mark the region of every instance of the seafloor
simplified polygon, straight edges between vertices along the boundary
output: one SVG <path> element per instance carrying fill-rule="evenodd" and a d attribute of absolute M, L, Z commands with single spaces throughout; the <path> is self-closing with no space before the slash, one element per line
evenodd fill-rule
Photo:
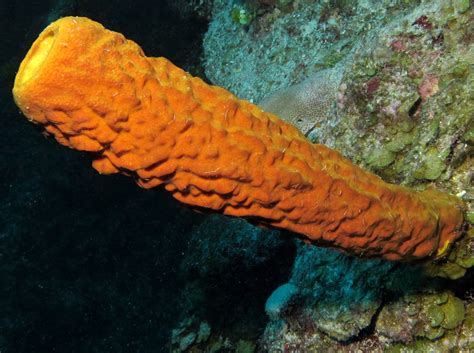
<path fill-rule="evenodd" d="M 465 352 L 474 351 L 474 214 L 472 210 L 474 194 L 474 2 L 467 0 L 191 0 L 146 1 L 39 0 L 0 1 L 0 90 L 2 123 L 0 163 L 0 352 L 191 352 Z M 430 186 L 458 196 L 466 203 L 466 227 L 461 238 L 443 261 L 413 264 L 359 259 L 302 242 L 291 234 L 257 228 L 244 220 L 194 212 L 159 188 L 145 191 L 124 176 L 100 176 L 91 168 L 89 156 L 61 147 L 25 119 L 14 104 L 11 93 L 15 71 L 34 39 L 49 22 L 66 15 L 87 16 L 139 43 L 148 56 L 164 56 L 191 73 L 260 105 L 299 127 L 313 142 L 324 143 L 387 181 L 423 190 Z"/>

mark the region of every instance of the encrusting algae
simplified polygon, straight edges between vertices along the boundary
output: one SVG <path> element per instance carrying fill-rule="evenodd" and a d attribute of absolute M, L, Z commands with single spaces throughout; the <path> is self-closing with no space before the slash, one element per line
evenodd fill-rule
<path fill-rule="evenodd" d="M 20 67 L 13 91 L 16 103 L 29 119 L 41 125 L 62 144 L 75 149 L 94 153 L 93 168 L 104 174 L 120 173 L 133 176 L 141 187 L 151 188 L 162 184 L 177 199 L 189 205 L 212 209 L 227 215 L 251 218 L 259 223 L 300 233 L 318 245 L 334 247 L 355 255 L 405 261 L 442 256 L 459 235 L 463 221 L 461 201 L 455 197 L 432 190 L 420 192 L 387 183 L 356 166 L 336 152 L 322 145 L 311 143 L 293 126 L 247 101 L 241 100 L 222 88 L 211 86 L 179 69 L 166 59 L 146 57 L 137 44 L 87 18 L 65 17 L 49 25 L 35 42 Z"/>

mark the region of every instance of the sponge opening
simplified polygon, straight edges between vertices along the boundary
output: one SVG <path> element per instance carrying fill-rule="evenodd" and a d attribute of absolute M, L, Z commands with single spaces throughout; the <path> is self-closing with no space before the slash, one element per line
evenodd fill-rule
<path fill-rule="evenodd" d="M 16 78 L 16 84 L 22 85 L 31 80 L 40 69 L 42 65 L 46 59 L 50 51 L 53 46 L 55 37 L 55 32 L 52 30 L 43 34 L 34 44 L 27 55 L 21 66 Z"/>

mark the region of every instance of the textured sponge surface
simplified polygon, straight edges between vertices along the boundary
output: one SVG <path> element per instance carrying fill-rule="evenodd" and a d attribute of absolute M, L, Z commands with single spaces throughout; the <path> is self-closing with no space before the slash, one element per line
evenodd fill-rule
<path fill-rule="evenodd" d="M 441 255 L 458 236 L 463 219 L 460 204 L 457 198 L 434 191 L 417 192 L 387 183 L 356 166 L 336 152 L 324 146 L 312 144 L 293 126 L 247 101 L 240 100 L 224 89 L 209 85 L 178 68 L 166 59 L 146 57 L 138 45 L 86 18 L 67 17 L 52 23 L 40 36 L 21 65 L 14 88 L 15 101 L 29 119 L 41 125 L 62 144 L 75 149 L 94 153 L 93 167 L 102 174 L 122 173 L 133 177 L 144 189 L 162 185 L 177 199 L 190 205 L 212 209 L 228 215 L 251 218 L 259 223 L 296 232 L 321 245 L 335 247 L 359 256 L 382 257 L 391 260 L 410 260 Z"/>

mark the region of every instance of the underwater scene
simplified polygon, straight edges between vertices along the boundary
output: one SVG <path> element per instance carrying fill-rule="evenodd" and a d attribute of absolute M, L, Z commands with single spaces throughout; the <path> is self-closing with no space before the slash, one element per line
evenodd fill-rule
<path fill-rule="evenodd" d="M 474 2 L 470 0 L 37 0 L 0 1 L 0 107 L 3 126 L 0 160 L 0 353 L 86 352 L 189 353 L 437 352 L 474 352 Z"/>

